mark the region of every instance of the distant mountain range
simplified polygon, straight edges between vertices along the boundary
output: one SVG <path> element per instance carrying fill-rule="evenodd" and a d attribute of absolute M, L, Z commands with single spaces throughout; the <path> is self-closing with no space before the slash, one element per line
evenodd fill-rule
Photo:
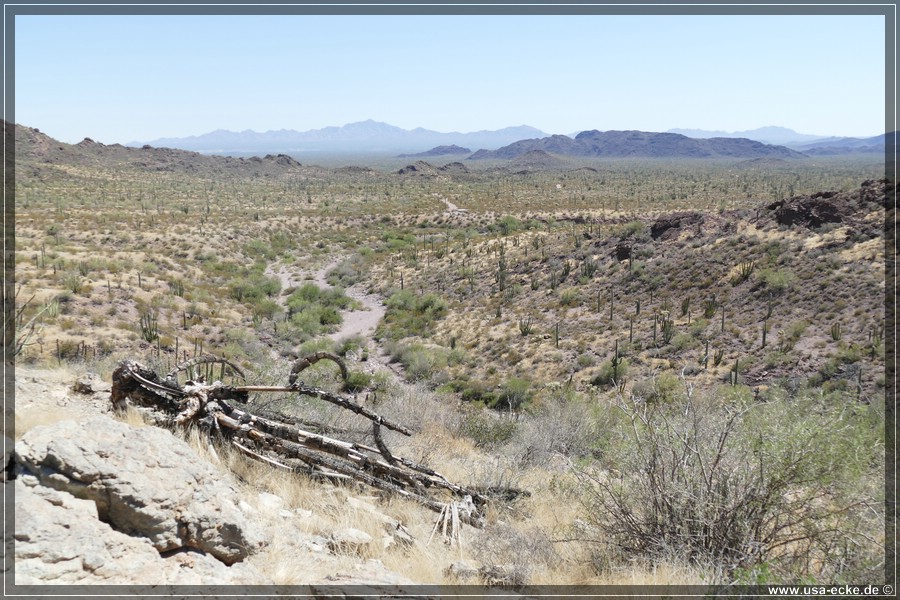
<path fill-rule="evenodd" d="M 770 126 L 750 130 L 731 132 L 694 129 L 670 129 L 667 133 L 675 133 L 698 139 L 717 138 L 745 138 L 769 144 L 782 145 L 806 154 L 817 155 L 828 155 L 865 152 L 882 153 L 885 149 L 885 135 L 864 138 L 848 137 L 832 137 L 799 133 L 789 128 Z"/>
<path fill-rule="evenodd" d="M 666 132 L 684 135 L 688 137 L 701 139 L 714 138 L 745 138 L 769 144 L 782 145 L 792 147 L 825 139 L 827 136 L 805 134 L 799 133 L 789 128 L 773 126 L 769 126 L 750 130 L 730 132 L 716 130 L 712 131 L 699 129 L 670 129 Z"/>
<path fill-rule="evenodd" d="M 526 125 L 490 131 L 486 130 L 468 133 L 445 133 L 419 128 L 408 130 L 373 120 L 367 120 L 338 127 L 328 127 L 300 132 L 286 129 L 261 133 L 249 130 L 238 132 L 218 130 L 203 135 L 180 138 L 162 138 L 146 142 L 131 142 L 127 146 L 140 146 L 167 147 L 209 153 L 283 152 L 288 153 L 319 152 L 420 152 L 435 146 L 458 146 L 495 149 L 521 139 L 546 136 L 544 132 Z"/>
<path fill-rule="evenodd" d="M 498 164 L 488 163 L 478 166 L 515 173 L 571 168 L 573 163 L 564 159 L 569 156 L 593 158 L 622 157 L 676 159 L 733 158 L 738 166 L 790 168 L 793 160 L 821 153 L 864 151 L 893 140 L 896 134 L 865 139 L 839 138 L 817 143 L 805 154 L 783 147 L 741 138 L 721 138 L 695 139 L 678 134 L 634 131 L 591 131 L 582 132 L 573 137 L 558 135 L 516 141 L 494 150 L 482 149 L 474 153 L 460 146 L 439 146 L 420 154 L 424 156 L 459 156 L 455 161 L 440 167 L 419 160 L 397 172 L 400 176 L 444 176 L 465 174 L 470 171 L 460 160 L 496 159 Z M 73 176 L 71 166 L 121 171 L 180 172 L 202 177 L 255 177 L 272 178 L 293 177 L 300 173 L 305 177 L 327 177 L 331 170 L 315 165 L 303 165 L 290 155 L 283 153 L 238 157 L 163 147 L 144 146 L 137 148 L 116 144 L 106 145 L 87 138 L 76 144 L 62 143 L 33 128 L 9 124 L 1 119 L 7 144 L 15 143 L 15 175 L 21 182 L 34 181 L 67 180 Z M 378 174 L 368 167 L 346 166 L 333 171 L 338 173 L 364 176 Z"/>
<path fill-rule="evenodd" d="M 202 135 L 178 138 L 162 138 L 145 142 L 132 142 L 127 146 L 140 147 L 145 145 L 194 151 L 209 154 L 252 154 L 285 153 L 300 157 L 307 152 L 348 153 L 397 153 L 401 156 L 422 157 L 471 153 L 470 148 L 479 148 L 470 158 L 513 158 L 532 150 L 541 150 L 552 154 L 582 156 L 712 157 L 725 156 L 752 158 L 767 157 L 790 158 L 801 152 L 808 155 L 821 155 L 884 151 L 885 135 L 867 138 L 829 137 L 804 134 L 782 127 L 768 127 L 736 132 L 712 131 L 696 129 L 673 129 L 663 133 L 632 131 L 585 131 L 571 135 L 550 135 L 527 125 L 466 133 L 453 132 L 445 133 L 419 128 L 410 130 L 371 120 L 305 131 L 284 129 L 264 132 L 216 130 Z"/>
<path fill-rule="evenodd" d="M 887 134 L 866 138 L 853 138 L 849 137 L 829 138 L 796 147 L 806 155 L 835 155 L 851 153 L 882 153 L 886 150 Z M 892 142 L 896 143 L 896 131 L 892 138 Z"/>

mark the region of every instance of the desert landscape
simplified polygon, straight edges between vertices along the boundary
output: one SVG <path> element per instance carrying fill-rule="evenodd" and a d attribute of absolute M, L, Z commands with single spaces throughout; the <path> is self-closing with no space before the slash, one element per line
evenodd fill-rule
<path fill-rule="evenodd" d="M 893 225 L 896 182 L 886 180 L 883 153 L 807 153 L 748 140 L 698 140 L 675 134 L 592 131 L 518 142 L 488 152 L 446 145 L 423 154 L 308 163 L 284 153 L 236 158 L 161 147 L 58 141 L 33 128 L 5 123 L 7 143 L 15 146 L 14 283 L 8 287 L 7 363 L 14 366 L 14 404 L 7 402 L 6 486 L 15 488 L 15 539 L 7 539 L 17 585 L 285 585 L 323 594 L 332 586 L 478 585 L 516 591 L 535 585 L 742 585 L 882 582 L 885 570 L 885 402 L 893 375 L 884 365 L 894 328 L 886 313 L 886 223 Z M 279 434 L 248 433 L 268 420 L 280 424 Z M 115 379 L 123 361 L 137 361 L 124 380 Z M 115 406 L 116 389 L 129 401 Z"/>

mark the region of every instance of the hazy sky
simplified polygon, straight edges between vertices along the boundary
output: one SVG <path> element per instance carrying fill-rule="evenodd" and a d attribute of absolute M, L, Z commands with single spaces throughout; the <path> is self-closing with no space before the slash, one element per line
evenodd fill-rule
<path fill-rule="evenodd" d="M 815 135 L 873 136 L 884 132 L 885 96 L 884 17 L 873 16 L 106 16 L 17 16 L 15 20 L 15 120 L 71 144 L 87 136 L 107 144 L 204 134 L 215 129 L 242 130 L 313 129 L 371 119 L 402 127 L 466 132 L 526 124 L 550 133 L 571 133 L 583 130 L 695 128 L 734 131 L 776 125 Z"/>

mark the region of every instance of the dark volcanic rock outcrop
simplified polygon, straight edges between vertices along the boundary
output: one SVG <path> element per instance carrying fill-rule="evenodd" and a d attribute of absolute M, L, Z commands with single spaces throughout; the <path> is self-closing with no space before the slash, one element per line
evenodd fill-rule
<path fill-rule="evenodd" d="M 616 244 L 613 252 L 613 256 L 619 261 L 630 259 L 632 255 L 632 243 L 625 241 L 621 241 Z"/>
<path fill-rule="evenodd" d="M 463 164 L 459 162 L 454 161 L 443 166 L 439 170 L 445 173 L 468 173 L 469 169 Z"/>
<path fill-rule="evenodd" d="M 774 219 L 781 225 L 793 226 L 798 225 L 810 228 L 816 228 L 827 223 L 842 223 L 851 220 L 853 215 L 859 212 L 866 212 L 876 205 L 887 206 L 890 193 L 896 194 L 896 188 L 890 190 L 888 180 L 866 180 L 858 189 L 847 192 L 818 192 L 808 196 L 797 196 L 770 204 L 766 208 L 773 213 Z"/>
<path fill-rule="evenodd" d="M 698 213 L 692 212 L 680 212 L 660 216 L 651 226 L 651 238 L 666 240 L 676 236 L 683 229 L 691 226 L 695 226 L 702 221 L 703 217 Z"/>
<path fill-rule="evenodd" d="M 406 166 L 400 169 L 397 173 L 401 175 L 434 175 L 438 173 L 438 168 L 425 161 L 416 161 L 415 163 Z"/>

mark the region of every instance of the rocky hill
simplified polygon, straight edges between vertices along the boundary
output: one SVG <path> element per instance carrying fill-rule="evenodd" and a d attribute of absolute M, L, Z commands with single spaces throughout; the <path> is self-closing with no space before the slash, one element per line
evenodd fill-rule
<path fill-rule="evenodd" d="M 551 169 L 560 169 L 565 167 L 566 163 L 558 157 L 543 150 L 532 150 L 516 157 L 509 162 L 508 169 L 519 173 Z"/>
<path fill-rule="evenodd" d="M 413 154 L 401 154 L 397 157 L 406 158 L 432 157 L 437 156 L 471 154 L 472 150 L 462 147 L 455 145 L 443 146 L 438 146 L 424 152 Z"/>
<path fill-rule="evenodd" d="M 635 131 L 602 131 L 592 130 L 579 133 L 574 139 L 566 136 L 556 135 L 544 138 L 524 140 L 505 146 L 494 151 L 479 151 L 471 156 L 470 160 L 494 158 L 511 159 L 531 151 L 539 150 L 565 156 L 590 157 L 693 158 L 761 158 L 765 157 L 788 158 L 803 158 L 803 154 L 781 146 L 774 146 L 742 138 L 724 138 L 694 139 L 678 134 Z"/>
<path fill-rule="evenodd" d="M 67 144 L 51 138 L 37 129 L 17 125 L 6 129 L 8 135 L 15 135 L 17 177 L 20 181 L 53 177 L 63 177 L 71 173 L 71 168 L 86 168 L 113 170 L 124 168 L 153 173 L 158 172 L 182 173 L 200 176 L 278 177 L 297 172 L 303 165 L 286 154 L 268 155 L 261 157 L 241 158 L 205 155 L 197 152 L 167 148 L 157 148 L 146 145 L 140 148 L 127 147 L 119 144 L 106 145 L 87 138 L 76 144 Z M 66 169 L 60 170 L 60 165 L 65 165 Z"/>
<path fill-rule="evenodd" d="M 443 174 L 450 175 L 456 174 L 457 175 L 464 174 L 469 172 L 468 168 L 463 164 L 457 161 L 452 162 L 440 167 L 433 165 L 426 161 L 419 160 L 398 170 L 397 174 L 402 175 L 435 176 Z"/>

